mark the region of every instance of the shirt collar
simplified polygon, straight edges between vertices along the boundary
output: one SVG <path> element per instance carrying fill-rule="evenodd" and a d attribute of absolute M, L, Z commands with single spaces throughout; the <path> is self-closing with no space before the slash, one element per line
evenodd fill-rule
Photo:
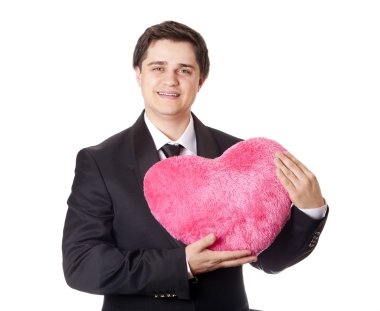
<path fill-rule="evenodd" d="M 197 154 L 197 150 L 196 137 L 194 127 L 194 123 L 192 115 L 190 115 L 190 121 L 187 127 L 179 139 L 175 141 L 170 140 L 167 136 L 160 131 L 149 119 L 145 112 L 144 119 L 146 124 L 155 144 L 157 151 L 163 146 L 168 143 L 175 144 L 180 144 L 192 154 Z"/>

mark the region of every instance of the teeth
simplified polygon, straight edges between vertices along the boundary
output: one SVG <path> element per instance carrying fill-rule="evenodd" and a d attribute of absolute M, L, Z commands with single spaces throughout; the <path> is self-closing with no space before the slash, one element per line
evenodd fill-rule
<path fill-rule="evenodd" d="M 170 96 L 177 97 L 180 95 L 173 93 L 159 92 L 157 92 L 161 95 Z"/>

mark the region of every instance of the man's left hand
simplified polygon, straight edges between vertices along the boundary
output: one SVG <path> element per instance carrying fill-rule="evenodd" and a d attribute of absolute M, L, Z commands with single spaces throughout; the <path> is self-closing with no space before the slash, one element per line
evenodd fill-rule
<path fill-rule="evenodd" d="M 274 161 L 277 167 L 276 173 L 280 181 L 287 191 L 293 204 L 299 208 L 316 208 L 321 207 L 325 204 L 323 199 L 318 181 L 314 174 L 310 170 L 291 154 L 287 151 L 283 152 L 277 152 Z"/>

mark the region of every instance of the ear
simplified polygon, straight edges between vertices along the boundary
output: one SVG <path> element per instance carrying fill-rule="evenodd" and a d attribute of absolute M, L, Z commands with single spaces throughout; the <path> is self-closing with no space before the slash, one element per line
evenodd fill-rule
<path fill-rule="evenodd" d="M 207 78 L 200 77 L 198 85 L 198 92 L 199 92 L 204 83 L 206 79 Z"/>
<path fill-rule="evenodd" d="M 139 67 L 138 66 L 133 69 L 135 69 L 136 79 L 140 87 L 141 85 L 141 71 Z"/>

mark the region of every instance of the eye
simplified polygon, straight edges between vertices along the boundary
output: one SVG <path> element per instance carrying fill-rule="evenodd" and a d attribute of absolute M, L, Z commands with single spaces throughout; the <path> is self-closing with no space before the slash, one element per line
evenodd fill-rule
<path fill-rule="evenodd" d="M 152 71 L 156 71 L 159 72 L 164 70 L 164 68 L 162 67 L 153 67 Z"/>
<path fill-rule="evenodd" d="M 191 69 L 187 68 L 183 68 L 179 69 L 179 71 L 181 74 L 190 75 L 192 73 Z"/>

